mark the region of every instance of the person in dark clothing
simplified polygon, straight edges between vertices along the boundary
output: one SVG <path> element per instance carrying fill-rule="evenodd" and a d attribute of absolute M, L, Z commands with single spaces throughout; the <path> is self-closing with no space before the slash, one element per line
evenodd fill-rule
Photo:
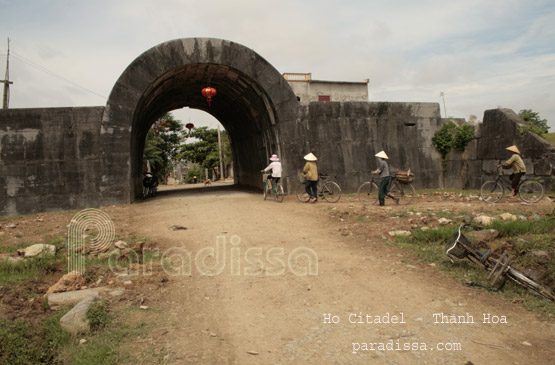
<path fill-rule="evenodd" d="M 399 200 L 389 193 L 389 186 L 391 179 L 389 168 L 387 161 L 388 157 L 386 153 L 382 150 L 375 155 L 378 159 L 378 168 L 374 171 L 372 171 L 373 174 L 377 174 L 381 179 L 379 186 L 379 205 L 384 207 L 385 203 L 385 197 L 387 196 L 391 198 L 398 204 Z"/>

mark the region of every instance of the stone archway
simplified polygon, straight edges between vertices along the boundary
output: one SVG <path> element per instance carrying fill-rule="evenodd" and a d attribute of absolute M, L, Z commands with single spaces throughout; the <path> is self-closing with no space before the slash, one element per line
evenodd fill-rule
<path fill-rule="evenodd" d="M 134 200 L 136 192 L 140 190 L 142 153 L 146 134 L 155 120 L 166 112 L 186 106 L 206 111 L 218 119 L 229 133 L 234 157 L 234 174 L 237 183 L 250 186 L 260 186 L 260 176 L 258 172 L 267 162 L 268 154 L 281 152 L 280 124 L 295 121 L 298 113 L 298 102 L 287 82 L 275 68 L 251 49 L 230 41 L 208 38 L 188 38 L 169 41 L 147 50 L 130 64 L 114 85 L 103 115 L 100 134 L 101 156 L 101 178 L 100 188 L 103 204 L 113 204 Z M 200 91 L 208 85 L 219 91 L 210 108 Z"/>

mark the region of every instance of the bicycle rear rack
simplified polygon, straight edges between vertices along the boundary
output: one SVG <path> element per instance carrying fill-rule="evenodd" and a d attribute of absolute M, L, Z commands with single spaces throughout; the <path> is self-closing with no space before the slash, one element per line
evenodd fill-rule
<path fill-rule="evenodd" d="M 509 255 L 507 251 L 504 251 L 500 257 L 497 261 L 487 278 L 488 280 L 491 279 L 490 284 L 492 286 L 508 271 L 510 263 L 512 262 L 512 256 Z"/>

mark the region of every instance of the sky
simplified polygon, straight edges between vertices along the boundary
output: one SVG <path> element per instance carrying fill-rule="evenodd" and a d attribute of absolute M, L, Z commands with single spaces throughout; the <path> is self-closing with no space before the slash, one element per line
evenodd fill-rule
<path fill-rule="evenodd" d="M 448 1 L 426 0 L 284 0 L 278 1 L 254 0 L 0 0 L 0 79 L 4 79 L 8 38 L 10 38 L 10 108 L 89 106 L 105 105 L 112 88 L 127 66 L 145 51 L 161 43 L 178 38 L 209 37 L 229 40 L 255 50 L 281 73 L 292 72 L 311 73 L 314 80 L 359 81 L 369 79 L 369 101 L 408 102 L 435 102 L 440 104 L 442 116 L 470 119 L 473 114 L 481 121 L 485 110 L 501 107 L 514 110 L 531 109 L 547 120 L 551 132 L 555 132 L 555 0 L 454 0 Z M 206 113 L 186 108 L 173 114 L 178 120 L 215 127 L 217 122 Z"/>

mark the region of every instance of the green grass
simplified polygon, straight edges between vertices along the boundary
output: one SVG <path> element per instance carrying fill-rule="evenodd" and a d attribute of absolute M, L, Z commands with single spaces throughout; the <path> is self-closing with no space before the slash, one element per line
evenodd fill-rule
<path fill-rule="evenodd" d="M 87 337 L 88 341 L 81 345 L 75 340 L 64 349 L 60 356 L 64 363 L 83 365 L 130 363 L 162 363 L 164 353 L 158 354 L 149 352 L 147 348 L 142 348 L 139 352 L 126 350 L 126 345 L 138 340 L 143 339 L 150 328 L 155 325 L 156 321 L 149 322 L 130 320 L 135 314 L 138 309 L 133 307 L 128 307 L 110 314 L 105 306 L 100 304 L 95 308 L 91 307 L 88 313 L 89 320 L 95 320 L 100 326 Z M 91 331 L 93 326 L 91 322 Z"/>
<path fill-rule="evenodd" d="M 543 137 L 546 140 L 552 143 L 555 143 L 555 133 L 546 133 L 548 134 L 544 134 Z"/>
<path fill-rule="evenodd" d="M 4 261 L 0 262 L 0 285 L 13 284 L 21 283 L 23 281 L 31 279 L 38 279 L 55 271 L 66 262 L 65 258 L 60 255 L 47 255 L 30 258 L 28 258 L 16 263 L 11 263 Z"/>
<path fill-rule="evenodd" d="M 37 326 L 22 320 L 11 321 L 4 319 L 0 319 L 0 360 L 6 364 L 47 364 L 56 363 L 58 354 L 62 347 L 70 340 L 70 336 L 67 332 L 63 331 L 60 325 L 60 319 L 69 309 L 65 309 L 58 312 L 47 318 Z"/>

